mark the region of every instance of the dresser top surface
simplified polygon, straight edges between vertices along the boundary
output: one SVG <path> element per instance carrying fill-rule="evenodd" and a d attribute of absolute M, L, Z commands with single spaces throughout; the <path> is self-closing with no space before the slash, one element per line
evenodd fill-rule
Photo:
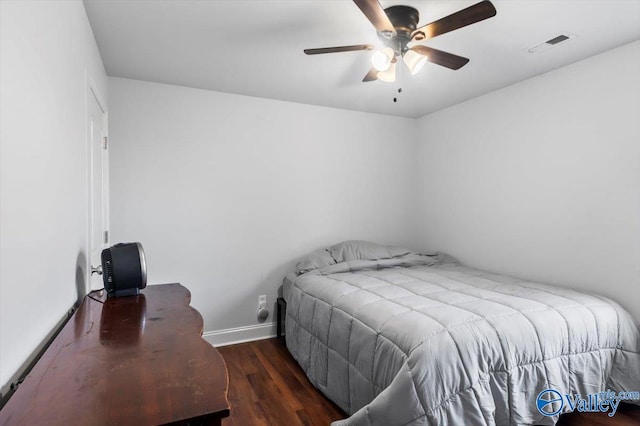
<path fill-rule="evenodd" d="M 201 315 L 189 305 L 191 293 L 180 284 L 150 285 L 137 296 L 106 298 L 102 293 L 91 293 L 83 302 L 0 412 L 0 425 L 19 424 L 164 424 L 206 415 L 228 416 L 229 406 L 227 399 L 228 375 L 224 361 L 216 349 L 201 338 L 203 323 Z"/>

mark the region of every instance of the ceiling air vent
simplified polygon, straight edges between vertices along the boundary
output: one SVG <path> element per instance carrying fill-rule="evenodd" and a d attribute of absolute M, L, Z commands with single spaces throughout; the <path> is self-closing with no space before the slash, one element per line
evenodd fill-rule
<path fill-rule="evenodd" d="M 545 41 L 527 49 L 527 52 L 532 53 L 538 53 L 547 50 L 571 39 L 577 36 L 574 34 L 568 33 L 558 34 L 557 36 Z"/>

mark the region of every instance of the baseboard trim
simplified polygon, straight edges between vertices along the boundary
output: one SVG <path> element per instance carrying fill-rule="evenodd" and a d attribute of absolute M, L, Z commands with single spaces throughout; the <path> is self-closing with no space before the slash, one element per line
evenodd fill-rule
<path fill-rule="evenodd" d="M 276 322 L 272 322 L 268 323 L 220 330 L 204 332 L 202 336 L 204 339 L 212 345 L 217 347 L 246 342 L 276 337 Z"/>

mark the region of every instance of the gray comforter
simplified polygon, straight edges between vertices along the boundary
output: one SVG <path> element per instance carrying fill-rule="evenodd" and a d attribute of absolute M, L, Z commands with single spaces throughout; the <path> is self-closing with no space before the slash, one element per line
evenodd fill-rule
<path fill-rule="evenodd" d="M 554 424 L 558 416 L 548 417 L 538 413 L 535 397 L 544 389 L 553 388 L 563 393 L 595 393 L 609 389 L 615 391 L 640 391 L 640 345 L 639 328 L 629 314 L 612 301 L 603 297 L 493 274 L 465 267 L 444 256 L 426 256 L 411 254 L 400 258 L 371 261 L 359 260 L 330 265 L 285 279 L 284 296 L 287 302 L 286 339 L 288 349 L 304 370 L 313 384 L 352 417 L 333 425 L 499 425 Z"/>

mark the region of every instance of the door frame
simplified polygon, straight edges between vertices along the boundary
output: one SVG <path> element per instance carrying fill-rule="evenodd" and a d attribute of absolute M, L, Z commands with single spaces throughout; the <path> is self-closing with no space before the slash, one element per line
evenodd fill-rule
<path fill-rule="evenodd" d="M 91 76 L 87 73 L 85 120 L 85 138 L 86 160 L 87 164 L 86 169 L 87 200 L 86 223 L 87 234 L 86 243 L 85 290 L 85 294 L 91 291 L 91 254 L 91 249 L 93 245 L 92 220 L 93 198 L 93 162 L 92 162 L 94 146 L 91 142 L 90 107 L 90 103 L 95 100 L 102 111 L 102 137 L 108 137 L 108 112 L 105 101 L 98 88 Z M 103 178 L 103 192 L 102 196 L 103 200 L 102 206 L 104 214 L 104 219 L 105 231 L 110 232 L 110 196 L 109 173 L 109 146 L 106 150 L 102 150 Z"/>

